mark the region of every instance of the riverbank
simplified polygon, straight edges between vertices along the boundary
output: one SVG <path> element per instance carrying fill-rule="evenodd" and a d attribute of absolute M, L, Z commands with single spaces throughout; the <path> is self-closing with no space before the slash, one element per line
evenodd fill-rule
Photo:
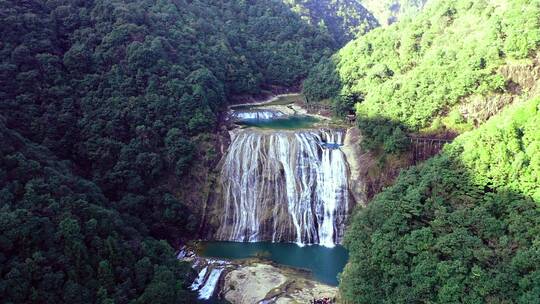
<path fill-rule="evenodd" d="M 314 300 L 326 298 L 331 299 L 335 302 L 338 292 L 337 287 L 324 284 L 312 279 L 310 272 L 299 268 L 284 266 L 262 258 L 251 258 L 232 260 L 200 257 L 191 248 L 183 247 L 178 254 L 179 260 L 191 263 L 198 274 L 194 279 L 191 289 L 198 292 L 200 301 L 216 301 L 225 300 L 233 304 L 272 303 L 280 304 L 295 303 L 309 303 Z"/>
<path fill-rule="evenodd" d="M 302 272 L 292 268 L 269 264 L 265 262 L 249 261 L 244 265 L 226 274 L 224 281 L 226 289 L 222 291 L 225 299 L 234 304 L 269 303 L 277 303 L 282 304 L 291 303 L 309 303 L 314 300 L 324 298 L 335 299 L 338 291 L 337 287 L 326 285 L 307 278 Z"/>
<path fill-rule="evenodd" d="M 288 93 L 273 95 L 269 96 L 264 99 L 257 100 L 257 101 L 241 103 L 234 103 L 229 106 L 230 109 L 245 107 L 255 107 L 267 105 L 282 105 L 298 103 L 303 100 L 303 95 L 299 92 L 294 92 L 292 93 Z M 283 100 L 282 102 L 278 102 L 279 100 Z"/>

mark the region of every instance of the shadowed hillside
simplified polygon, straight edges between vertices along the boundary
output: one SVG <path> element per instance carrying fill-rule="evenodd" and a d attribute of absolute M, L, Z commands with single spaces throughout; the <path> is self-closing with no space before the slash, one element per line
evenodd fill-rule
<path fill-rule="evenodd" d="M 540 296 L 538 285 L 540 274 L 539 263 L 540 201 L 540 163 L 537 156 L 540 152 L 540 99 L 536 98 L 505 111 L 478 129 L 464 134 L 445 148 L 441 155 L 401 173 L 394 184 L 377 195 L 364 209 L 358 210 L 347 231 L 345 243 L 350 252 L 350 261 L 341 277 L 340 289 L 347 303 L 464 303 L 468 302 L 517 303 L 534 303 Z"/>
<path fill-rule="evenodd" d="M 516 95 L 527 93 L 527 86 L 515 85 L 518 73 L 508 73 L 508 66 L 531 66 L 540 42 L 540 4 L 536 1 L 449 1 L 443 0 L 430 3 L 416 18 L 404 20 L 390 27 L 377 29 L 351 42 L 330 59 L 323 61 L 313 69 L 304 84 L 304 91 L 310 101 L 331 99 L 337 113 L 344 113 L 355 108 L 360 120 L 382 117 L 403 125 L 410 131 L 455 132 L 459 133 L 471 128 L 475 121 L 474 109 L 486 104 L 496 112 L 507 104 L 512 102 L 512 98 L 495 99 L 493 105 L 481 98 L 480 104 L 473 106 L 475 97 L 509 93 Z"/>

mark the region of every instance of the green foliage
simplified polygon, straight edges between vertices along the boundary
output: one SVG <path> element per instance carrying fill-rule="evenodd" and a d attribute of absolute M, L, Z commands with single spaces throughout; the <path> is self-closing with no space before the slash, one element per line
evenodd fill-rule
<path fill-rule="evenodd" d="M 408 149 L 410 142 L 404 127 L 388 119 L 380 117 L 378 118 L 370 118 L 358 116 L 357 121 L 359 127 L 362 131 L 363 138 L 361 144 L 363 149 L 372 151 L 382 149 L 383 152 L 387 154 L 397 154 L 405 151 Z"/>
<path fill-rule="evenodd" d="M 503 115 L 496 117 L 491 120 L 478 131 L 466 133 L 456 139 L 455 144 L 450 147 L 449 153 L 460 154 L 460 158 L 465 166 L 478 173 L 474 175 L 474 182 L 488 185 L 492 188 L 501 188 L 520 193 L 533 198 L 536 202 L 540 202 L 540 146 L 540 98 L 536 98 L 524 104 L 509 110 Z"/>
<path fill-rule="evenodd" d="M 134 210 L 122 210 L 122 206 L 111 207 L 112 203 L 95 183 L 73 174 L 70 162 L 57 160 L 48 149 L 30 142 L 14 131 L 6 127 L 5 120 L 0 115 L 0 139 L 3 144 L 0 148 L 0 256 L 1 264 L 0 297 L 7 303 L 128 303 L 130 299 L 143 303 L 151 302 L 144 298 L 149 288 L 154 285 L 166 285 L 167 289 L 154 292 L 156 299 L 172 293 L 176 298 L 168 303 L 193 303 L 196 297 L 185 289 L 190 281 L 190 266 L 176 261 L 173 249 L 165 242 L 160 242 L 150 237 L 145 224 L 133 218 Z M 140 213 L 153 220 L 160 220 L 149 212 L 151 206 L 141 206 Z M 114 205 L 141 202 L 146 198 L 129 197 Z M 163 272 L 175 273 L 173 277 L 163 277 Z M 176 215 L 181 219 L 188 213 L 184 211 Z M 175 202 L 176 209 L 182 204 Z"/>
<path fill-rule="evenodd" d="M 355 215 L 347 232 L 345 242 L 350 254 L 350 260 L 341 277 L 340 288 L 345 299 L 351 303 L 530 303 L 540 298 L 540 246 L 540 164 L 538 160 L 540 144 L 540 97 L 506 111 L 478 129 L 464 134 L 444 149 L 442 154 L 402 173 L 394 184 L 376 196 L 370 204 Z"/>
<path fill-rule="evenodd" d="M 332 37 L 327 29 L 304 20 L 282 1 L 194 0 L 153 1 L 147 0 L 119 1 L 6 1 L 0 0 L 0 143 L 0 298 L 7 303 L 193 303 L 192 293 L 185 291 L 190 268 L 176 261 L 171 247 L 196 236 L 199 221 L 198 206 L 188 206 L 175 188 L 199 173 L 193 172 L 194 162 L 212 163 L 217 153 L 212 149 L 200 149 L 196 144 L 198 139 L 203 147 L 213 146 L 200 134 L 215 131 L 220 112 L 232 95 L 257 93 L 265 86 L 293 86 L 306 76 L 308 69 L 338 46 L 337 37 Z"/>
<path fill-rule="evenodd" d="M 404 20 L 387 28 L 375 30 L 349 43 L 330 60 L 321 61 L 310 73 L 304 88 L 306 95 L 313 99 L 333 98 L 337 104 L 341 95 L 356 94 L 365 97 L 357 107 L 360 114 L 369 117 L 384 117 L 395 121 L 414 131 L 427 127 L 438 117 L 443 116 L 466 96 L 504 90 L 506 85 L 503 77 L 497 74 L 497 68 L 507 60 L 526 58 L 540 47 L 540 4 L 537 0 L 502 1 L 443 0 L 431 2 L 416 18 Z"/>
<path fill-rule="evenodd" d="M 379 25 L 377 21 L 372 14 L 361 5 L 359 1 L 349 0 L 340 1 L 334 0 L 285 0 L 284 2 L 290 5 L 294 12 L 298 13 L 302 18 L 308 20 L 310 24 L 317 27 L 321 30 L 330 34 L 334 39 L 337 47 L 343 46 L 344 44 L 358 36 L 362 35 Z"/>
<path fill-rule="evenodd" d="M 411 17 L 414 17 L 424 6 L 428 0 L 359 0 L 377 19 L 381 25 L 388 25 L 400 20 Z"/>
<path fill-rule="evenodd" d="M 318 101 L 334 97 L 339 94 L 341 87 L 339 76 L 336 71 L 336 68 L 332 58 L 327 58 L 325 57 L 311 70 L 308 78 L 303 83 L 303 92 L 309 102 L 314 101 Z"/>

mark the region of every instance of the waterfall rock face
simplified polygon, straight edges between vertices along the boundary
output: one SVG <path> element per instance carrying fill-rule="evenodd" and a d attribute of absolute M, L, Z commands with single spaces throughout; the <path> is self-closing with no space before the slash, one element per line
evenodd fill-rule
<path fill-rule="evenodd" d="M 219 229 L 214 237 L 219 240 L 256 242 L 257 241 L 294 242 L 301 244 L 319 244 L 330 247 L 339 242 L 343 235 L 344 223 L 349 207 L 348 172 L 346 159 L 339 147 L 343 142 L 344 132 L 335 130 L 319 130 L 267 132 L 247 129 L 237 134 L 231 144 L 224 160 L 221 175 L 221 216 Z"/>

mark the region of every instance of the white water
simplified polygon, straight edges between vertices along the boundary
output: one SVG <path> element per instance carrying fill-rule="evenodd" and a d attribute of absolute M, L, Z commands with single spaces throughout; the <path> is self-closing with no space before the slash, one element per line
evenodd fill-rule
<path fill-rule="evenodd" d="M 344 154 L 340 149 L 323 148 L 324 143 L 343 143 L 343 132 L 328 130 L 266 132 L 254 130 L 244 130 L 235 137 L 226 156 L 221 176 L 222 201 L 224 214 L 216 237 L 221 240 L 238 241 L 282 241 L 295 242 L 301 245 L 318 243 L 324 246 L 332 247 L 339 241 L 343 234 L 344 221 L 348 211 L 348 185 L 347 166 Z"/>
<path fill-rule="evenodd" d="M 208 268 L 208 266 L 205 266 L 199 273 L 195 281 L 191 284 L 190 289 L 194 291 L 199 289 L 201 285 L 205 282 L 206 275 Z"/>
<path fill-rule="evenodd" d="M 323 185 L 317 188 L 318 194 L 322 202 L 322 216 L 318 212 L 319 228 L 319 243 L 324 246 L 333 247 L 335 243 L 334 236 L 334 231 L 337 231 L 335 220 L 335 212 L 344 197 L 347 197 L 347 194 L 342 193 L 342 189 L 347 185 L 346 173 L 347 169 L 343 154 L 340 150 L 330 149 L 323 149 L 321 160 L 321 170 L 324 174 L 318 174 L 318 184 Z M 337 142 L 342 143 L 341 133 L 338 134 Z"/>
<path fill-rule="evenodd" d="M 204 259 L 203 263 L 207 264 L 199 272 L 197 278 L 193 282 L 189 288 L 194 291 L 198 291 L 198 298 L 206 300 L 210 299 L 214 293 L 221 275 L 225 268 L 228 264 L 228 262 L 220 260 L 208 259 Z M 203 260 L 196 259 L 196 263 L 194 263 L 193 268 Z"/>
<path fill-rule="evenodd" d="M 223 267 L 219 267 L 212 269 L 212 270 L 203 286 L 199 291 L 199 299 L 202 299 L 207 300 L 211 298 L 214 293 L 217 284 L 222 273 L 224 269 Z"/>
<path fill-rule="evenodd" d="M 232 115 L 232 117 L 236 120 L 240 121 L 251 120 L 266 120 L 275 119 L 281 117 L 283 117 L 285 114 L 279 111 L 267 110 L 251 110 L 247 111 L 235 111 Z"/>

